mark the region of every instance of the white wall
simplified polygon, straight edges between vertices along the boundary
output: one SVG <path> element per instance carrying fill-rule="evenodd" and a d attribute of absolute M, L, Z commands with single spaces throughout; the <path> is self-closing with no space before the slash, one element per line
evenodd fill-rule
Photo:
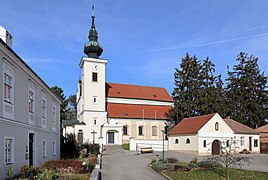
<path fill-rule="evenodd" d="M 130 141 L 130 150 L 133 151 L 140 151 L 140 148 L 149 147 L 150 147 L 155 151 L 163 151 L 163 140 L 147 140 L 135 139 L 131 138 Z M 168 141 L 164 141 L 164 151 L 167 151 L 168 149 Z"/>
<path fill-rule="evenodd" d="M 199 142 L 198 139 L 198 135 L 196 134 L 190 134 L 188 135 L 175 135 L 169 136 L 169 150 L 179 150 L 186 151 L 184 150 L 194 151 L 198 151 Z M 186 139 L 188 138 L 190 139 L 190 143 L 188 144 L 186 144 Z M 178 144 L 175 144 L 175 140 L 178 139 Z"/>

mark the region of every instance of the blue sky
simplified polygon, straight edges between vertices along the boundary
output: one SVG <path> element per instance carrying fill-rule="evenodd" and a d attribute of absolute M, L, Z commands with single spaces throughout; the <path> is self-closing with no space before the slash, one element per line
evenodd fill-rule
<path fill-rule="evenodd" d="M 236 63 L 235 59 L 239 52 L 243 51 L 258 57 L 261 70 L 267 75 L 268 67 L 268 0 L 226 0 L 222 1 L 208 0 L 186 0 L 182 1 L 162 0 L 135 0 L 131 1 L 121 0 L 95 0 L 95 12 L 96 18 L 95 22 L 99 35 L 99 43 L 105 48 L 101 58 L 108 59 L 106 81 L 111 82 L 154 86 L 165 87 L 170 94 L 173 89 L 173 80 L 174 68 L 179 66 L 181 59 L 186 53 L 195 54 L 201 61 L 208 55 L 216 66 L 216 73 L 226 77 L 227 65 L 231 67 Z M 0 25 L 4 26 L 13 36 L 13 48 L 49 86 L 57 85 L 63 88 L 66 95 L 76 94 L 77 84 L 80 74 L 79 61 L 84 54 L 83 47 L 86 42 L 91 22 L 91 0 L 85 0 L 74 1 L 70 0 L 61 1 L 49 0 L 44 1 L 24 0 L 1 0 L 0 7 Z"/>

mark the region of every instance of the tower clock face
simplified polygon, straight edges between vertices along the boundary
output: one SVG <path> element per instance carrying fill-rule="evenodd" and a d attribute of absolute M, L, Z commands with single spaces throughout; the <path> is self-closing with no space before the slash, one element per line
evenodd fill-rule
<path fill-rule="evenodd" d="M 93 63 L 92 68 L 95 72 L 96 71 L 98 70 L 98 65 L 94 64 Z"/>

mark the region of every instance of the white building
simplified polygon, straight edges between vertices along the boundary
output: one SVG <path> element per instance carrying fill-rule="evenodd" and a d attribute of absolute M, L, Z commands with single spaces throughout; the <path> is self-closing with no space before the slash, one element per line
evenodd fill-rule
<path fill-rule="evenodd" d="M 260 152 L 260 140 L 259 133 L 252 129 L 238 122 L 231 119 L 223 119 L 216 113 L 207 115 L 192 117 L 183 119 L 183 120 L 168 132 L 169 139 L 169 150 L 191 151 L 195 152 L 200 155 L 209 154 L 221 154 L 221 147 L 226 146 L 233 144 L 232 148 L 234 148 L 238 152 L 243 151 L 241 150 L 246 149 L 251 152 L 258 153 Z"/>
<path fill-rule="evenodd" d="M 45 83 L 20 57 L 11 49 L 12 37 L 7 31 L 0 27 L 0 75 L 0 82 L 1 86 L 0 91 L 0 141 L 1 145 L 0 152 L 0 179 L 5 178 L 5 172 L 4 168 L 8 166 L 13 166 L 15 172 L 19 171 L 22 165 L 41 165 L 46 161 L 53 159 L 60 159 L 60 106 L 61 102 L 59 98 L 51 92 L 49 88 Z"/>
<path fill-rule="evenodd" d="M 94 22 L 94 16 L 93 14 L 91 28 L 89 32 L 89 41 L 85 44 L 84 51 L 87 57 L 82 57 L 80 64 L 82 74 L 78 84 L 77 99 L 77 119 L 85 124 L 72 124 L 72 127 L 66 128 L 66 131 L 73 132 L 77 135 L 79 142 L 83 141 L 87 141 L 91 143 L 110 144 L 116 144 L 129 143 L 130 139 L 148 140 L 156 141 L 162 139 L 162 134 L 161 130 L 164 130 L 167 120 L 165 114 L 171 107 L 173 100 L 164 88 L 112 83 L 106 83 L 106 66 L 108 60 L 99 58 L 103 50 L 97 41 L 98 37 Z"/>

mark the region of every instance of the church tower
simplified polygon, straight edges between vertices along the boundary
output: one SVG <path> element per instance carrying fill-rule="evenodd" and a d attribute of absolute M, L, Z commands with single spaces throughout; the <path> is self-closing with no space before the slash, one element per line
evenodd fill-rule
<path fill-rule="evenodd" d="M 89 31 L 88 40 L 84 46 L 84 52 L 88 57 L 82 57 L 80 62 L 80 66 L 82 75 L 78 83 L 77 100 L 77 118 L 80 122 L 84 122 L 86 125 L 76 126 L 76 132 L 82 134 L 83 141 L 88 141 L 91 143 L 98 143 L 98 138 L 102 136 L 100 133 L 101 127 L 107 120 L 106 103 L 105 90 L 105 86 L 106 78 L 105 80 L 106 69 L 106 65 L 108 61 L 100 58 L 103 51 L 103 49 L 98 41 L 98 34 L 95 25 L 94 5 L 92 5 L 92 20 L 91 27 Z"/>

